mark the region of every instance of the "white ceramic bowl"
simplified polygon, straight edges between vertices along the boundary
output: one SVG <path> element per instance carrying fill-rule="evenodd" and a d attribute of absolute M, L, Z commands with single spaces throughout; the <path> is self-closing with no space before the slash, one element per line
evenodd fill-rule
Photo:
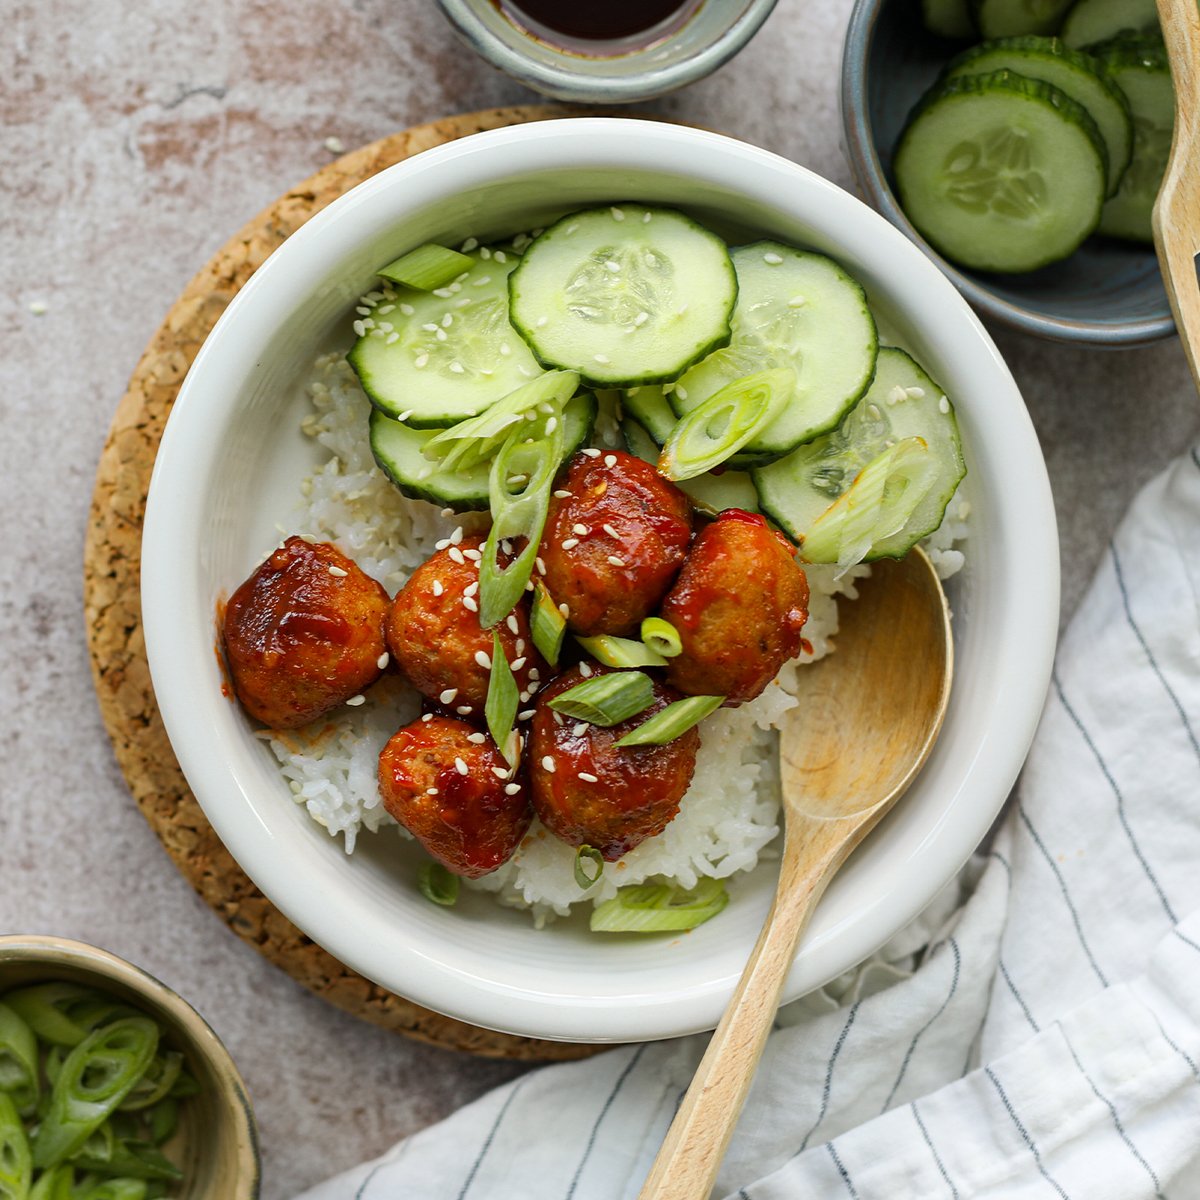
<path fill-rule="evenodd" d="M 660 123 L 585 117 L 482 133 L 421 154 L 367 181 L 309 221 L 263 265 L 229 307 L 196 359 L 168 423 L 155 466 L 143 539 L 144 626 L 156 697 L 183 770 L 218 834 L 258 886 L 295 924 L 349 966 L 397 993 L 465 1021 L 521 1035 L 588 1041 L 648 1040 L 713 1027 L 727 1002 L 769 903 L 774 871 L 769 862 L 732 888 L 733 901 L 719 918 L 678 939 L 598 938 L 573 920 L 535 931 L 527 917 L 472 893 L 448 910 L 425 901 L 410 880 L 417 853 L 392 836 L 364 837 L 352 858 L 294 802 L 247 718 L 225 697 L 214 647 L 216 606 L 249 572 L 287 524 L 313 451 L 297 428 L 307 405 L 300 384 L 316 352 L 346 342 L 354 299 L 371 287 L 377 266 L 423 241 L 488 237 L 535 227 L 573 207 L 625 200 L 678 205 L 733 239 L 763 234 L 832 254 L 863 283 L 885 328 L 916 354 L 956 401 L 969 470 L 964 491 L 973 508 L 968 564 L 950 591 L 956 615 L 957 676 L 945 727 L 931 759 L 909 794 L 843 869 L 821 902 L 786 986 L 793 999 L 861 961 L 927 904 L 982 839 L 1017 775 L 1035 728 L 1049 677 L 1058 618 L 1058 554 L 1052 501 L 1040 449 L 1017 388 L 989 337 L 950 283 L 902 234 L 852 196 L 789 161 L 723 136 Z"/>

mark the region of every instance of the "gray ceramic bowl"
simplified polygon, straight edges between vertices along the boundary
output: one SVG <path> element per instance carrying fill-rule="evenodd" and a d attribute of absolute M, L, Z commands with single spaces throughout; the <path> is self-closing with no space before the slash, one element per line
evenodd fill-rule
<path fill-rule="evenodd" d="M 593 57 L 562 51 L 521 31 L 501 13 L 494 0 L 437 0 L 443 12 L 463 40 L 483 58 L 533 90 L 558 99 L 599 104 L 623 104 L 650 99 L 696 81 L 720 67 L 746 44 L 774 9 L 776 0 L 705 0 L 688 20 L 662 40 L 645 48 L 603 57 Z"/>
<path fill-rule="evenodd" d="M 257 1200 L 260 1184 L 260 1166 L 255 1122 L 243 1081 L 222 1043 L 201 1016 L 166 985 L 119 957 L 84 943 L 43 935 L 0 936 L 0 994 L 16 987 L 59 980 L 84 984 L 123 999 L 159 1023 L 174 1048 L 180 1050 L 202 1090 L 180 1106 L 180 1127 L 163 1149 L 184 1171 L 184 1180 L 175 1187 L 178 1200 Z"/>
<path fill-rule="evenodd" d="M 913 105 L 935 79 L 945 62 L 964 46 L 929 35 L 922 22 L 920 0 L 857 0 L 850 21 L 843 53 L 841 103 L 847 148 L 856 179 L 870 203 L 925 250 L 980 313 L 1023 331 L 1054 340 L 1110 348 L 1134 347 L 1171 336 L 1176 331 L 1153 248 L 1097 237 L 1089 238 L 1075 254 L 1061 263 L 1022 275 L 1006 276 L 969 271 L 948 263 L 922 239 L 900 208 L 893 189 L 892 155 Z"/>

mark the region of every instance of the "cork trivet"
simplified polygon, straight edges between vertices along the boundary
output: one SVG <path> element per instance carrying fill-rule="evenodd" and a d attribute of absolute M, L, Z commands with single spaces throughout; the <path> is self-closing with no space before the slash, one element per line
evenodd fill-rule
<path fill-rule="evenodd" d="M 566 1060 L 587 1056 L 603 1047 L 529 1039 L 492 1032 L 434 1013 L 377 986 L 336 960 L 283 917 L 244 874 L 211 828 L 185 780 L 173 754 L 153 694 L 144 645 L 139 596 L 142 522 L 152 467 L 165 421 L 186 373 L 217 318 L 253 272 L 296 228 L 341 194 L 382 169 L 422 151 L 478 131 L 575 114 L 561 105 L 505 108 L 452 117 L 405 130 L 340 157 L 276 201 L 241 230 L 187 286 L 150 342 L 116 411 L 99 464 L 87 534 L 84 565 L 85 613 L 93 675 L 101 712 L 120 767 L 139 808 L 184 876 L 233 931 L 304 986 L 347 1012 L 426 1043 L 490 1057 L 530 1061 Z"/>

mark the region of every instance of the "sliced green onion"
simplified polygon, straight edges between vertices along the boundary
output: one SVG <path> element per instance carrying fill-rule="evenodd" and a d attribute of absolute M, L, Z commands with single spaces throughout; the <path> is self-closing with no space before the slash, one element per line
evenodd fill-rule
<path fill-rule="evenodd" d="M 393 282 L 424 291 L 429 291 L 446 286 L 464 272 L 474 267 L 475 261 L 466 255 L 433 243 L 426 243 L 379 269 L 377 274 Z"/>
<path fill-rule="evenodd" d="M 550 708 L 574 719 L 605 727 L 611 727 L 645 710 L 654 702 L 653 684 L 649 677 L 639 671 L 622 671 L 590 678 L 548 701 Z"/>
<path fill-rule="evenodd" d="M 563 425 L 560 421 L 551 432 L 536 440 L 522 437 L 523 430 L 515 430 L 492 461 L 489 479 L 489 494 L 493 523 L 484 546 L 480 563 L 479 618 L 482 627 L 488 628 L 504 618 L 519 602 L 531 577 L 548 511 L 550 494 L 564 451 Z M 524 540 L 525 545 L 505 568 L 499 566 L 499 542 Z M 520 479 L 519 491 L 513 491 L 512 479 Z"/>
<path fill-rule="evenodd" d="M 535 584 L 530 619 L 532 640 L 536 649 L 549 665 L 557 667 L 566 629 L 566 620 L 543 584 L 539 580 Z"/>
<path fill-rule="evenodd" d="M 665 658 L 677 657 L 682 651 L 682 642 L 677 629 L 667 620 L 657 617 L 648 617 L 642 621 L 640 629 L 642 641 L 648 648 Z"/>
<path fill-rule="evenodd" d="M 578 848 L 574 864 L 574 871 L 575 879 L 579 887 L 585 890 L 597 882 L 603 873 L 604 861 L 602 854 L 598 849 L 586 844 Z"/>
<path fill-rule="evenodd" d="M 76 1195 L 74 1184 L 74 1170 L 69 1166 L 66 1165 L 41 1173 L 28 1195 L 30 1200 L 72 1200 Z"/>
<path fill-rule="evenodd" d="M 179 1101 L 168 1096 L 150 1109 L 146 1113 L 151 1140 L 157 1145 L 161 1145 L 171 1137 L 178 1126 L 179 1116 Z"/>
<path fill-rule="evenodd" d="M 0 1093 L 9 1093 L 20 1115 L 28 1117 L 35 1111 L 40 1089 L 40 1077 L 36 1039 L 28 1025 L 7 1005 L 0 1003 Z"/>
<path fill-rule="evenodd" d="M 924 439 L 913 436 L 902 439 L 871 460 L 859 473 L 850 487 L 820 515 L 802 538 L 801 555 L 806 562 L 836 563 L 842 572 L 864 559 L 875 544 L 899 532 L 933 485 L 938 469 Z"/>
<path fill-rule="evenodd" d="M 579 374 L 569 371 L 550 371 L 519 387 L 492 404 L 478 416 L 461 421 L 431 438 L 422 448 L 423 455 L 448 470 L 466 470 L 490 459 L 496 454 L 516 426 L 528 427 L 535 436 L 544 433 L 544 426 L 552 416 L 561 424 L 563 408 L 578 388 Z M 549 414 L 541 410 L 541 406 L 550 407 Z"/>
<path fill-rule="evenodd" d="M 78 1019 L 79 1011 L 107 998 L 93 989 L 73 983 L 57 981 L 49 983 L 34 985 L 6 993 L 3 1002 L 24 1021 L 36 1035 L 46 1042 L 67 1047 L 75 1046 L 84 1040 L 92 1030 Z"/>
<path fill-rule="evenodd" d="M 772 368 L 734 380 L 697 406 L 678 421 L 669 434 L 658 461 L 658 472 L 673 481 L 690 479 L 716 467 L 734 454 L 779 416 L 795 393 L 796 373 L 789 368 Z"/>
<path fill-rule="evenodd" d="M 143 1017 L 131 1017 L 116 1021 L 95 1031 L 76 1046 L 66 1058 L 51 1093 L 48 1111 L 33 1140 L 33 1162 L 40 1169 L 54 1166 L 78 1151 L 87 1139 L 112 1113 L 139 1080 L 155 1055 L 160 1032 L 153 1021 Z"/>
<path fill-rule="evenodd" d="M 185 1098 L 199 1094 L 202 1090 L 197 1080 L 185 1067 L 181 1072 L 168 1094 L 170 1098 L 178 1099 Z"/>
<path fill-rule="evenodd" d="M 670 704 L 633 730 L 615 742 L 616 747 L 644 745 L 664 745 L 677 738 L 720 707 L 724 701 L 723 696 L 691 696 Z"/>
<path fill-rule="evenodd" d="M 175 1051 L 169 1051 L 154 1058 L 144 1074 L 118 1107 L 123 1112 L 135 1111 L 152 1106 L 169 1094 L 182 1069 L 183 1055 Z"/>
<path fill-rule="evenodd" d="M 516 767 L 519 756 L 516 749 L 517 739 L 513 736 L 517 710 L 519 705 L 519 689 L 507 659 L 504 654 L 498 631 L 493 630 L 493 642 L 488 690 L 485 705 L 485 719 L 492 737 L 511 767 Z"/>
<path fill-rule="evenodd" d="M 459 891 L 459 878 L 437 861 L 424 864 L 418 874 L 418 885 L 421 892 L 427 899 L 438 905 L 449 907 L 456 903 Z"/>
<path fill-rule="evenodd" d="M 592 637 L 578 637 L 577 642 L 597 661 L 607 666 L 621 668 L 644 667 L 659 667 L 667 665 L 667 659 L 640 641 L 606 635 Z"/>
<path fill-rule="evenodd" d="M 694 889 L 684 890 L 666 885 L 644 884 L 621 888 L 615 897 L 596 906 L 590 918 L 590 929 L 595 932 L 623 932 L 646 933 L 687 931 L 705 922 L 722 911 L 728 902 L 728 894 L 723 881 L 704 877 Z"/>
<path fill-rule="evenodd" d="M 153 1184 L 140 1179 L 126 1178 L 111 1178 L 95 1184 L 82 1192 L 76 1191 L 71 1195 L 79 1200 L 150 1200 L 151 1196 L 162 1196 L 162 1191 L 151 1192 Z M 82 1181 L 86 1185 L 88 1176 Z"/>
<path fill-rule="evenodd" d="M 135 1139 L 126 1141 L 111 1139 L 107 1146 L 90 1141 L 70 1160 L 76 1168 L 101 1174 L 143 1180 L 157 1179 L 173 1181 L 183 1178 L 183 1172 L 162 1154 L 152 1142 Z"/>
<path fill-rule="evenodd" d="M 12 1099 L 5 1093 L 0 1093 L 0 1197 L 10 1197 L 20 1200 L 28 1195 L 32 1174 L 32 1162 L 30 1146 L 20 1116 Z"/>

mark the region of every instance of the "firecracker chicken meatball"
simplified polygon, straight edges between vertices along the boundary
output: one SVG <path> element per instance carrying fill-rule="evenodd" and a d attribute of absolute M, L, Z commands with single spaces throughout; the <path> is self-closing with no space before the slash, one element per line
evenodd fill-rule
<path fill-rule="evenodd" d="M 654 611 L 682 565 L 691 536 L 692 518 L 689 498 L 642 460 L 624 453 L 581 452 L 573 457 L 552 499 L 539 552 L 546 586 L 555 603 L 568 605 L 568 627 L 580 635 L 626 635 L 636 632 L 642 619 Z"/>
<path fill-rule="evenodd" d="M 549 708 L 549 701 L 584 680 L 577 667 L 560 676 L 539 695 L 526 749 L 534 809 L 545 826 L 560 839 L 574 846 L 588 845 L 598 849 L 606 860 L 615 861 L 646 839 L 661 833 L 675 816 L 692 777 L 700 738 L 695 726 L 667 744 L 617 748 L 613 743 L 680 697 L 664 684 L 654 683 L 654 704 L 638 715 L 610 728 L 573 720 Z"/>
<path fill-rule="evenodd" d="M 679 631 L 683 652 L 668 661 L 667 680 L 681 692 L 694 695 L 724 695 L 728 704 L 738 704 L 759 696 L 786 661 L 796 656 L 802 648 L 801 630 L 807 619 L 808 585 L 804 572 L 795 561 L 795 549 L 759 515 L 728 509 L 698 534 L 677 581 L 664 600 L 659 614 Z"/>
<path fill-rule="evenodd" d="M 393 602 L 386 624 L 386 642 L 396 664 L 415 688 L 450 712 L 479 719 L 483 713 L 489 686 L 493 629 L 484 630 L 478 621 L 479 555 L 483 540 L 472 536 L 437 552 L 414 572 Z M 509 616 L 494 627 L 520 690 L 526 699 L 547 678 L 547 667 L 534 650 L 529 627 L 527 603 L 523 600 Z"/>
<path fill-rule="evenodd" d="M 491 738 L 458 718 L 434 716 L 402 728 L 388 741 L 379 758 L 379 783 L 386 811 L 418 839 L 430 855 L 453 873 L 473 879 L 486 875 L 510 859 L 533 820 L 524 777 L 512 778 L 507 763 Z"/>
<path fill-rule="evenodd" d="M 223 631 L 226 656 L 235 693 L 249 714 L 273 729 L 302 727 L 361 692 L 379 677 L 387 661 L 383 633 L 389 600 L 385 590 L 335 547 L 325 543 L 311 543 L 293 535 L 277 548 L 235 592 L 225 608 Z"/>

